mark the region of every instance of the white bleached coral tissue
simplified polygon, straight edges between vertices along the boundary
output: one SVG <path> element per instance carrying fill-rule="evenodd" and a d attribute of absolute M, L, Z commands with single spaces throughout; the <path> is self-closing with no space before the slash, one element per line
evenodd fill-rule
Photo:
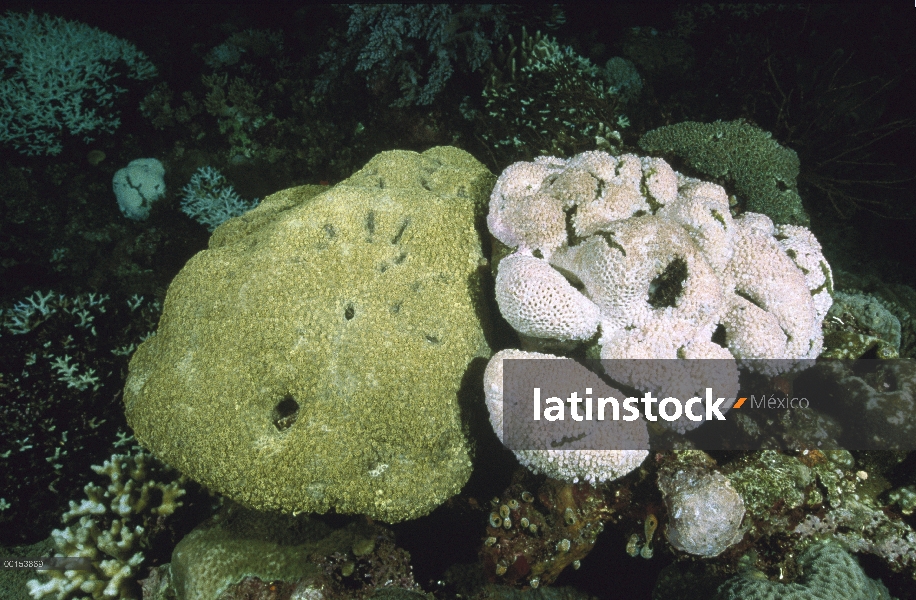
<path fill-rule="evenodd" d="M 575 482 L 587 481 L 593 484 L 619 478 L 637 468 L 648 455 L 648 434 L 644 421 L 605 421 L 601 427 L 590 428 L 584 440 L 580 429 L 575 429 L 575 421 L 565 422 L 569 429 L 563 429 L 564 422 L 556 422 L 549 428 L 536 426 L 533 422 L 522 431 L 512 432 L 519 437 L 517 445 L 532 448 L 513 450 L 519 462 L 533 471 L 558 479 Z M 505 442 L 504 425 L 503 362 L 508 359 L 554 359 L 565 362 L 553 375 L 549 372 L 542 373 L 545 378 L 568 378 L 571 369 L 576 369 L 576 381 L 582 383 L 583 388 L 590 386 L 596 396 L 624 398 L 624 394 L 608 385 L 588 369 L 569 360 L 549 354 L 510 349 L 498 352 L 490 360 L 484 374 L 485 395 L 492 425 L 500 440 Z M 573 438 L 582 449 L 565 449 Z M 522 425 L 514 422 L 513 427 Z"/>
<path fill-rule="evenodd" d="M 721 186 L 683 176 L 659 158 L 587 152 L 567 160 L 543 156 L 530 163 L 517 163 L 504 170 L 492 192 L 488 225 L 495 238 L 515 251 L 500 263 L 495 291 L 502 314 L 523 337 L 562 341 L 589 339 L 594 331 L 592 305 L 598 309 L 600 355 L 604 359 L 635 359 L 714 358 L 740 362 L 771 375 L 792 367 L 792 362 L 817 357 L 823 346 L 822 322 L 831 303 L 832 275 L 815 237 L 803 226 L 775 226 L 766 215 L 748 213 L 733 219 L 727 194 Z M 716 374 L 737 392 L 736 362 L 731 374 Z M 668 424 L 678 431 L 697 426 L 695 422 Z M 632 386 L 624 374 L 614 373 L 615 380 Z"/>

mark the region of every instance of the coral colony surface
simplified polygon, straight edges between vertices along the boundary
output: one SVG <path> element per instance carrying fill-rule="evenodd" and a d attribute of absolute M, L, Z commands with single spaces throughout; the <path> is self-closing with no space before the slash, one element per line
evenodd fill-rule
<path fill-rule="evenodd" d="M 904 5 L 373 4 L 341 5 L 55 5 L 25 2 L 0 12 L 0 596 L 4 600 L 276 600 L 522 598 L 691 600 L 916 599 L 916 161 L 916 24 Z"/>

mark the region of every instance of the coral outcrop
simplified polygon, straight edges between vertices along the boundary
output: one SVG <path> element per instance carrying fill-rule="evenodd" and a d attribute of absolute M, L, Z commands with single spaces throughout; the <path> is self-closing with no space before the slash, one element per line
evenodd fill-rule
<path fill-rule="evenodd" d="M 887 589 L 881 582 L 869 578 L 855 559 L 836 543 L 825 541 L 813 543 L 797 560 L 803 574 L 794 582 L 770 581 L 758 571 L 748 569 L 720 586 L 715 597 L 718 600 L 767 600 L 803 598 L 827 598 L 841 600 L 874 600 L 891 599 Z"/>
<path fill-rule="evenodd" d="M 95 472 L 111 479 L 105 487 L 89 483 L 85 488 L 86 497 L 78 504 L 71 500 L 69 509 L 62 517 L 65 528 L 51 532 L 57 556 L 87 558 L 93 563 L 90 570 L 47 571 L 47 575 L 28 582 L 29 593 L 34 599 L 49 598 L 90 598 L 94 600 L 117 598 L 128 600 L 141 597 L 135 581 L 146 558 L 144 551 L 149 545 L 149 538 L 182 503 L 179 499 L 184 495 L 186 480 L 145 452 L 114 455 L 101 466 L 92 466 Z"/>
<path fill-rule="evenodd" d="M 796 152 L 781 145 L 768 133 L 742 120 L 728 122 L 718 121 L 712 123 L 684 122 L 659 128 L 645 134 L 639 141 L 640 148 L 648 152 L 657 152 L 676 156 L 704 175 L 729 182 L 745 204 L 746 210 L 765 214 L 778 224 L 807 225 L 809 220 L 797 191 L 797 180 L 800 164 Z"/>
<path fill-rule="evenodd" d="M 713 372 L 692 373 L 660 363 L 656 374 L 637 373 L 629 362 L 604 363 L 609 375 L 622 384 L 648 390 L 659 395 L 698 395 L 707 382 L 715 380 L 726 398 L 737 391 L 737 360 L 769 376 L 794 367 L 793 361 L 817 358 L 823 343 L 821 324 L 831 303 L 832 275 L 815 237 L 804 226 L 775 225 L 768 216 L 752 212 L 733 218 L 727 195 L 721 186 L 679 175 L 662 159 L 627 154 L 615 157 L 603 152 L 585 152 L 567 160 L 544 156 L 531 163 L 515 163 L 501 175 L 492 194 L 487 223 L 494 238 L 513 251 L 498 264 L 496 294 L 501 311 L 531 349 L 548 347 L 526 337 L 562 342 L 591 339 L 599 322 L 597 344 L 601 359 L 717 359 Z M 680 432 L 695 427 L 700 423 L 683 418 L 665 425 Z"/>
<path fill-rule="evenodd" d="M 360 513 L 391 522 L 423 516 L 462 488 L 470 473 L 469 447 L 461 427 L 460 402 L 480 393 L 462 384 L 471 362 L 491 354 L 484 336 L 484 305 L 480 281 L 482 254 L 478 228 L 494 176 L 467 153 L 442 146 L 420 154 L 403 151 L 381 153 L 346 181 L 316 196 L 314 187 L 285 190 L 266 198 L 257 208 L 217 228 L 207 250 L 193 257 L 170 286 L 158 332 L 138 349 L 131 362 L 124 398 L 127 418 L 140 442 L 190 477 L 247 506 L 263 510 Z"/>

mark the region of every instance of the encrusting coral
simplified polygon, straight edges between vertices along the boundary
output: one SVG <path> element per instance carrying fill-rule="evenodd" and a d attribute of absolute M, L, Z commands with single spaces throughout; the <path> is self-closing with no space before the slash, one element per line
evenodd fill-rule
<path fill-rule="evenodd" d="M 676 156 L 704 175 L 725 180 L 734 185 L 735 191 L 745 201 L 747 210 L 765 214 L 778 224 L 807 225 L 809 220 L 802 205 L 796 182 L 799 172 L 799 159 L 794 151 L 777 143 L 769 133 L 741 120 L 729 122 L 717 121 L 713 123 L 685 122 L 658 128 L 645 134 L 639 141 L 640 148 L 648 152 L 660 152 Z"/>

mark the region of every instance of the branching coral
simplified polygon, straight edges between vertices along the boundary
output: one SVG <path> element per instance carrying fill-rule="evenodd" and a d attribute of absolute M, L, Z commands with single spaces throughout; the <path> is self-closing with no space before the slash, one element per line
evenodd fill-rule
<path fill-rule="evenodd" d="M 172 472 L 146 452 L 136 450 L 133 454 L 114 455 L 102 465 L 92 467 L 97 474 L 107 476 L 110 481 L 104 486 L 89 483 L 85 488 L 86 499 L 79 503 L 71 501 L 69 510 L 61 517 L 65 527 L 52 533 L 58 556 L 89 558 L 92 562 L 92 569 L 87 571 L 49 571 L 47 580 L 33 580 L 28 583 L 29 593 L 36 599 L 54 597 L 58 600 L 70 598 L 90 598 L 97 600 L 114 598 L 127 599 L 139 597 L 135 579 L 144 560 L 144 553 L 150 533 L 181 505 L 179 499 L 184 493 L 185 479 Z"/>

